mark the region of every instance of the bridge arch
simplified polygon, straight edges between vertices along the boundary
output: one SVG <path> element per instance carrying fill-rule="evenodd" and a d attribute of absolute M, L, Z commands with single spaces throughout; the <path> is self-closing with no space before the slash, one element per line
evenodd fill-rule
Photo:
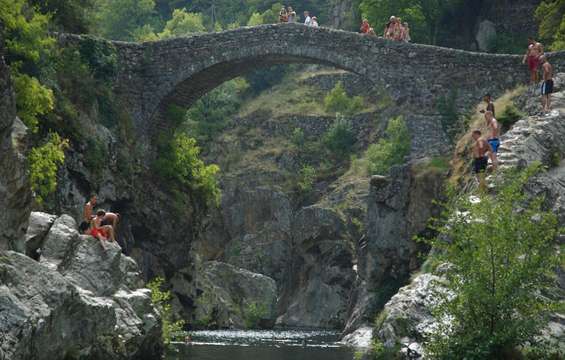
<path fill-rule="evenodd" d="M 225 81 L 257 68 L 278 64 L 293 63 L 311 63 L 328 65 L 355 73 L 372 83 L 385 85 L 395 100 L 403 99 L 415 105 L 418 110 L 433 111 L 437 97 L 456 89 L 460 103 L 467 104 L 475 103 L 485 91 L 497 94 L 527 80 L 527 71 L 521 63 L 521 56 L 477 53 L 425 45 L 401 43 L 335 29 L 306 27 L 300 24 L 276 24 L 242 28 L 234 30 L 139 44 L 114 42 L 119 56 L 119 72 L 117 82 L 117 92 L 124 101 L 141 136 L 151 138 L 160 127 L 167 125 L 162 115 L 167 104 L 174 103 L 189 106 L 206 93 Z M 551 56 L 553 63 L 565 63 L 565 54 L 559 53 Z"/>

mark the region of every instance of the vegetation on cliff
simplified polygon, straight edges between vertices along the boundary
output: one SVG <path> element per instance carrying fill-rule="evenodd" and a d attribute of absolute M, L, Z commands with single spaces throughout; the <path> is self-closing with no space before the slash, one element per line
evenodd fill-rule
<path fill-rule="evenodd" d="M 442 321 L 427 347 L 427 351 L 433 358 L 446 359 L 463 357 L 469 359 L 499 358 L 513 353 L 518 346 L 537 344 L 536 338 L 547 322 L 547 317 L 556 304 L 545 293 L 555 282 L 553 271 L 561 260 L 555 248 L 555 239 L 558 234 L 557 216 L 552 212 L 543 209 L 543 197 L 532 198 L 523 190 L 527 183 L 539 170 L 539 166 L 534 166 L 525 171 L 512 171 L 505 174 L 504 179 L 497 187 L 497 194 L 472 197 L 465 193 L 453 196 L 447 207 L 445 215 L 446 224 L 437 229 L 441 235 L 430 242 L 437 251 L 435 261 L 449 265 L 446 271 L 446 280 L 442 285 L 448 291 L 437 291 L 438 303 L 435 316 Z"/>

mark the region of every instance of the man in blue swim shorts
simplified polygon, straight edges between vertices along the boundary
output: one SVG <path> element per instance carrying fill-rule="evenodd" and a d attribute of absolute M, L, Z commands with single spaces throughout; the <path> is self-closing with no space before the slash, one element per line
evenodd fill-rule
<path fill-rule="evenodd" d="M 494 158 L 493 163 L 496 163 L 497 159 L 496 155 L 500 146 L 500 142 L 499 138 L 500 134 L 500 128 L 498 123 L 491 111 L 485 111 L 485 118 L 487 126 L 490 132 L 490 135 L 488 139 L 488 142 L 491 147 L 494 154 Z"/>

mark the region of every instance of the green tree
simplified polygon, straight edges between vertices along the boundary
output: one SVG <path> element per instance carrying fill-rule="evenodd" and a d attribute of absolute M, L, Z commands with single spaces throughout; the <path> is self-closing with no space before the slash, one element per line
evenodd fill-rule
<path fill-rule="evenodd" d="M 363 107 L 363 98 L 359 96 L 353 97 L 349 97 L 346 92 L 341 81 L 340 80 L 324 99 L 324 103 L 326 111 L 332 113 L 340 113 L 350 115 L 360 111 Z"/>
<path fill-rule="evenodd" d="M 162 32 L 158 34 L 158 37 L 162 39 L 182 36 L 193 33 L 202 33 L 207 31 L 203 23 L 203 19 L 202 14 L 188 12 L 184 9 L 175 9 L 173 12 L 172 17 L 166 24 Z"/>
<path fill-rule="evenodd" d="M 327 149 L 335 156 L 339 158 L 346 158 L 351 152 L 356 140 L 350 121 L 346 120 L 341 114 L 337 114 L 336 119 L 332 125 L 324 135 L 323 142 Z"/>
<path fill-rule="evenodd" d="M 255 26 L 260 25 L 264 23 L 263 16 L 259 13 L 256 12 L 252 14 L 247 23 L 247 26 Z"/>
<path fill-rule="evenodd" d="M 95 19 L 95 23 L 94 27 L 98 34 L 107 38 L 119 40 L 135 40 L 135 35 L 139 28 L 149 25 L 154 26 L 158 21 L 156 14 L 154 0 L 99 0 L 94 13 Z"/>
<path fill-rule="evenodd" d="M 30 0 L 31 4 L 38 7 L 41 12 L 51 14 L 52 18 L 52 21 L 58 29 L 72 33 L 88 33 L 91 23 L 90 14 L 94 7 L 96 0 Z"/>
<path fill-rule="evenodd" d="M 304 165 L 299 173 L 298 181 L 297 185 L 299 190 L 304 193 L 309 192 L 312 190 L 315 183 L 317 177 L 315 168 L 309 165 Z"/>
<path fill-rule="evenodd" d="M 177 133 L 171 140 L 160 145 L 159 152 L 159 157 L 156 163 L 156 171 L 165 178 L 175 181 L 180 185 L 192 189 L 196 194 L 201 196 L 202 200 L 206 203 L 215 205 L 219 204 L 221 193 L 218 185 L 217 174 L 220 168 L 216 165 L 206 165 L 200 158 L 200 150 L 195 139 L 188 136 L 182 133 Z"/>
<path fill-rule="evenodd" d="M 183 330 L 185 323 L 183 320 L 174 321 L 173 318 L 171 303 L 172 296 L 170 291 L 163 290 L 164 279 L 160 277 L 156 277 L 146 285 L 151 291 L 151 299 L 153 304 L 160 314 L 162 322 L 162 339 L 165 345 L 169 345 L 175 338 L 176 334 Z"/>
<path fill-rule="evenodd" d="M 47 197 L 56 190 L 57 184 L 57 173 L 60 166 L 64 164 L 65 158 L 65 151 L 69 145 L 68 140 L 61 138 L 57 133 L 50 133 L 46 143 L 38 147 L 32 148 L 28 157 L 30 172 L 30 176 L 31 190 L 35 193 L 37 202 L 41 205 Z"/>
<path fill-rule="evenodd" d="M 445 226 L 439 227 L 440 235 L 430 243 L 437 251 L 438 261 L 448 264 L 444 286 L 447 291 L 438 291 L 439 304 L 435 310 L 437 318 L 443 321 L 426 349 L 432 358 L 445 359 L 500 359 L 506 353 L 520 346 L 533 343 L 545 324 L 553 304 L 544 293 L 554 284 L 554 270 L 559 263 L 555 240 L 559 228 L 556 214 L 543 209 L 543 198 L 528 196 L 525 187 L 531 177 L 539 171 L 540 166 L 533 166 L 522 172 L 514 171 L 504 174 L 504 180 L 497 184 L 496 196 L 480 195 L 480 201 L 471 201 L 469 194 L 455 195 L 447 206 Z"/>
<path fill-rule="evenodd" d="M 385 131 L 385 137 L 381 139 L 375 144 L 370 145 L 366 151 L 365 156 L 368 162 L 368 170 L 370 174 L 386 175 L 392 166 L 404 163 L 405 157 L 409 155 L 411 146 L 409 131 L 402 117 L 397 117 L 390 120 Z"/>
<path fill-rule="evenodd" d="M 552 50 L 561 50 L 565 49 L 565 0 L 554 0 L 550 1 L 546 0 L 540 4 L 536 10 L 535 15 L 539 25 L 539 34 L 541 38 L 545 43 L 549 44 L 549 48 Z"/>

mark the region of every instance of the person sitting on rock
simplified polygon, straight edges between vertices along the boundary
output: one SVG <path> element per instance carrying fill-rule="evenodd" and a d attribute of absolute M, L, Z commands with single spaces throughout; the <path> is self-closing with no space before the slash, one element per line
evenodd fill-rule
<path fill-rule="evenodd" d="M 120 219 L 120 213 L 106 212 L 103 218 L 101 225 L 104 226 L 108 225 L 112 226 L 113 230 L 116 231 L 118 223 Z"/>
<path fill-rule="evenodd" d="M 108 239 L 108 235 L 104 229 L 98 228 L 95 225 L 94 219 L 91 219 L 90 222 L 84 221 L 80 224 L 79 229 L 81 233 L 85 235 L 89 235 L 99 240 L 103 249 L 105 250 L 107 249 L 105 243 Z"/>
<path fill-rule="evenodd" d="M 284 5 L 279 13 L 279 21 L 280 23 L 284 23 L 288 22 L 288 14 L 286 8 L 285 9 Z"/>
<path fill-rule="evenodd" d="M 360 32 L 363 34 L 368 34 L 370 29 L 371 29 L 370 25 L 367 19 L 363 19 L 362 24 L 360 28 Z"/>
<path fill-rule="evenodd" d="M 95 232 L 102 232 L 102 236 L 103 235 L 108 239 L 112 241 L 116 242 L 115 234 L 114 229 L 111 225 L 104 225 L 103 223 L 106 212 L 101 209 L 97 211 L 96 215 L 93 220 L 93 228 Z"/>
<path fill-rule="evenodd" d="M 85 204 L 83 214 L 83 220 L 89 223 L 93 217 L 93 210 L 97 203 L 97 196 L 93 193 L 90 197 L 89 201 Z"/>

